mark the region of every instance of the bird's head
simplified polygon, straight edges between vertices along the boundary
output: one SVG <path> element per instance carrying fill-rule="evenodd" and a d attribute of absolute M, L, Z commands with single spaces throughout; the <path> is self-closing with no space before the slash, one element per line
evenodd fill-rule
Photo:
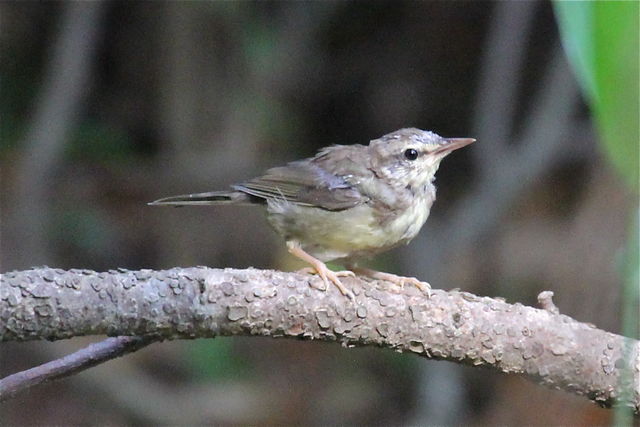
<path fill-rule="evenodd" d="M 370 142 L 369 147 L 372 159 L 371 166 L 375 173 L 395 187 L 422 186 L 432 181 L 442 159 L 454 150 L 473 143 L 476 139 L 468 138 L 444 138 L 430 131 L 425 131 L 415 128 L 405 128 L 390 133 Z"/>

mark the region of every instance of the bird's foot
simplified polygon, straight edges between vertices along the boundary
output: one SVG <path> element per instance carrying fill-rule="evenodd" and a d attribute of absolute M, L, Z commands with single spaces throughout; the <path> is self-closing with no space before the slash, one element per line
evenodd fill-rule
<path fill-rule="evenodd" d="M 323 263 L 317 266 L 311 267 L 309 269 L 312 274 L 316 274 L 324 281 L 325 287 L 325 291 L 330 286 L 330 282 L 338 288 L 342 294 L 348 297 L 349 299 L 354 300 L 355 298 L 354 294 L 341 283 L 339 277 L 355 277 L 354 273 L 350 271 L 339 271 L 335 272 L 331 270 Z"/>
<path fill-rule="evenodd" d="M 421 281 L 414 277 L 409 277 L 401 276 L 390 273 L 382 272 L 366 268 L 354 267 L 352 269 L 355 273 L 369 277 L 373 279 L 381 280 L 391 282 L 399 288 L 404 289 L 405 284 L 413 285 L 429 297 L 431 296 L 431 285 L 427 282 Z"/>
<path fill-rule="evenodd" d="M 298 271 L 298 273 L 307 273 L 316 274 L 325 282 L 325 291 L 329 287 L 331 283 L 337 287 L 343 295 L 347 296 L 349 299 L 354 300 L 355 296 L 352 291 L 351 291 L 344 286 L 338 277 L 354 277 L 355 273 L 347 270 L 335 272 L 329 269 L 324 262 L 321 261 L 310 255 L 297 245 L 288 243 L 287 245 L 290 253 L 295 256 L 311 264 L 311 267 L 304 268 Z"/>

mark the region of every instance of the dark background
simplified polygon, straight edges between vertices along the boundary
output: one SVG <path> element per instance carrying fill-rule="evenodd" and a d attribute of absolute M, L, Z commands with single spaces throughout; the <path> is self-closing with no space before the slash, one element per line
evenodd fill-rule
<path fill-rule="evenodd" d="M 541 290 L 552 290 L 562 313 L 619 333 L 620 254 L 625 245 L 629 211 L 635 201 L 600 153 L 589 114 L 562 50 L 551 4 L 544 2 L 184 2 L 32 3 L 4 2 L 0 3 L 1 53 L 1 271 L 45 265 L 63 268 L 164 268 L 196 265 L 293 269 L 301 266 L 289 257 L 280 238 L 271 231 L 259 209 L 239 207 L 166 209 L 146 206 L 146 202 L 171 194 L 211 191 L 254 176 L 267 168 L 310 155 L 325 145 L 363 143 L 401 127 L 414 126 L 451 137 L 476 137 L 477 143 L 446 158 L 438 174 L 438 198 L 427 224 L 415 241 L 373 261 L 373 267 L 428 280 L 435 288 L 454 288 L 534 305 Z M 65 380 L 37 388 L 0 406 L 2 424 L 120 424 L 124 423 L 221 424 L 606 424 L 611 414 L 583 399 L 528 383 L 519 378 L 373 349 L 344 349 L 328 344 L 249 338 L 235 338 L 159 344 Z M 4 376 L 72 351 L 90 342 L 89 338 L 53 343 L 9 343 L 0 345 L 0 375 Z"/>

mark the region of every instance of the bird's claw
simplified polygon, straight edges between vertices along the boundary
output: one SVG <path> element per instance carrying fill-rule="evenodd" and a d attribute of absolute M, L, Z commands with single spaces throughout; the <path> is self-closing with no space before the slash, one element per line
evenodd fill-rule
<path fill-rule="evenodd" d="M 344 286 L 338 277 L 355 277 L 355 273 L 348 270 L 339 271 L 335 272 L 324 266 L 324 268 L 320 266 L 316 267 L 313 267 L 304 267 L 296 272 L 300 274 L 314 274 L 319 276 L 323 281 L 326 287 L 322 290 L 327 290 L 331 283 L 337 287 L 343 295 L 347 296 L 349 299 L 354 300 L 355 296 L 352 291 L 351 291 Z"/>
<path fill-rule="evenodd" d="M 340 291 L 343 295 L 354 301 L 355 295 L 340 282 L 339 276 L 345 277 L 348 276 L 353 277 L 356 275 L 352 272 L 348 271 L 341 271 L 335 272 L 327 268 L 323 271 L 319 271 L 318 274 L 323 280 L 326 286 L 329 286 L 329 282 L 330 280 Z"/>
<path fill-rule="evenodd" d="M 410 277 L 399 276 L 391 275 L 396 277 L 393 280 L 385 279 L 395 284 L 401 289 L 404 289 L 405 284 L 409 284 L 414 286 L 424 293 L 429 297 L 431 296 L 431 287 L 428 282 L 420 281 L 418 278 Z"/>
<path fill-rule="evenodd" d="M 429 283 L 421 281 L 414 277 L 409 277 L 401 276 L 390 273 L 382 272 L 365 268 L 354 267 L 353 269 L 357 272 L 371 278 L 390 282 L 397 286 L 400 290 L 404 289 L 405 284 L 409 284 L 414 286 L 429 297 L 431 296 L 431 287 Z"/>

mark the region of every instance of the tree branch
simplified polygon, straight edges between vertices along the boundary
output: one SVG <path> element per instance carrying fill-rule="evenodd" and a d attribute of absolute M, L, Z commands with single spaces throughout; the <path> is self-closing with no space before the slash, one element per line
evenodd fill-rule
<path fill-rule="evenodd" d="M 67 356 L 6 377 L 0 380 L 0 402 L 13 398 L 17 394 L 39 384 L 67 377 L 107 361 L 138 350 L 156 341 L 153 337 L 120 336 L 106 339 L 100 342 L 92 344 Z"/>
<path fill-rule="evenodd" d="M 54 340 L 84 335 L 141 336 L 135 340 L 210 338 L 220 335 L 254 335 L 338 341 L 345 347 L 374 345 L 417 354 L 424 357 L 493 368 L 502 372 L 519 374 L 545 385 L 584 395 L 602 406 L 626 405 L 638 412 L 640 405 L 639 374 L 640 366 L 638 341 L 603 331 L 560 314 L 457 291 L 449 292 L 435 290 L 430 299 L 413 287 L 393 294 L 384 282 L 369 282 L 356 278 L 343 279 L 357 297 L 353 303 L 332 287 L 326 292 L 312 288 L 322 283 L 316 276 L 255 269 L 242 270 L 195 267 L 156 271 L 149 270 L 96 272 L 89 270 L 65 270 L 45 268 L 5 273 L 0 277 L 0 341 Z"/>

